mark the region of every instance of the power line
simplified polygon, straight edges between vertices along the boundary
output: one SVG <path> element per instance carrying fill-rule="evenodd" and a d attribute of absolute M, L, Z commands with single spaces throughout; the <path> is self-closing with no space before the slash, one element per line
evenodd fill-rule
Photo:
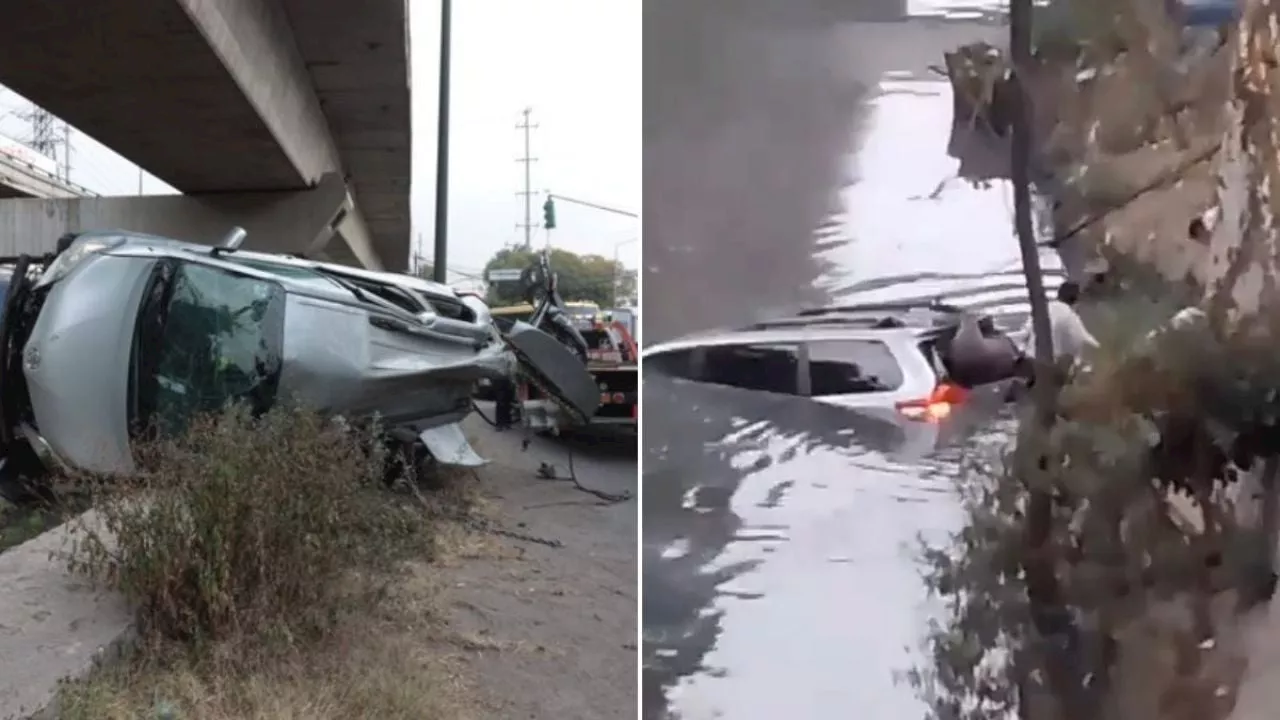
<path fill-rule="evenodd" d="M 526 107 L 522 112 L 522 122 L 515 127 L 523 132 L 523 143 L 524 153 L 522 157 L 517 158 L 515 162 L 524 163 L 524 180 L 523 191 L 516 193 L 524 198 L 524 224 L 517 224 L 517 228 L 524 230 L 524 246 L 526 250 L 530 249 L 533 228 L 531 210 L 532 194 L 531 171 L 532 163 L 538 160 L 531 156 L 531 131 L 539 126 L 530 122 L 532 108 Z"/>

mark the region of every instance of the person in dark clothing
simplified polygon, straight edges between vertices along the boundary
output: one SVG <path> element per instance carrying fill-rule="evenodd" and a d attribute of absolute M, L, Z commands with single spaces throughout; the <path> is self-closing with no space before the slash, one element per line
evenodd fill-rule
<path fill-rule="evenodd" d="M 495 413 L 495 422 L 499 429 L 507 429 L 516 425 L 519 420 L 519 406 L 515 382 L 510 378 L 504 377 L 494 381 L 495 399 L 496 404 Z"/>

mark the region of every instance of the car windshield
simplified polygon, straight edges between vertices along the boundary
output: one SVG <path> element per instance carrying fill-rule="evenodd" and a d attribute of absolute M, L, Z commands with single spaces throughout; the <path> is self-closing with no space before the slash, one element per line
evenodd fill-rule
<path fill-rule="evenodd" d="M 134 405 L 131 419 L 140 427 L 150 427 L 167 434 L 181 431 L 195 414 L 219 410 L 232 401 L 247 401 L 254 412 L 265 412 L 275 402 L 282 363 L 284 292 L 279 284 L 196 263 L 161 263 L 140 308 L 133 366 Z"/>

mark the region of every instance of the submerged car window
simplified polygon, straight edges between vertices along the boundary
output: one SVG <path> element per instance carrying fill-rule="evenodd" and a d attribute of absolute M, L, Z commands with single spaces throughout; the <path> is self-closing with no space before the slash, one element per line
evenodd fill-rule
<path fill-rule="evenodd" d="M 707 347 L 704 366 L 700 380 L 710 383 L 783 394 L 798 394 L 799 345 L 786 344 L 744 344 Z"/>
<path fill-rule="evenodd" d="M 825 341 L 809 343 L 811 395 L 816 397 L 891 391 L 900 387 L 903 382 L 902 371 L 897 360 L 885 344 L 874 341 Z"/>
<path fill-rule="evenodd" d="M 651 369 L 660 374 L 679 379 L 694 380 L 696 369 L 694 361 L 694 349 L 683 349 L 654 354 L 644 358 L 644 367 L 646 371 Z"/>
<path fill-rule="evenodd" d="M 278 284 L 192 263 L 179 264 L 164 287 L 163 300 L 143 303 L 136 356 L 139 421 L 164 432 L 179 432 L 194 414 L 219 410 L 232 401 L 247 401 L 255 412 L 265 412 L 275 402 L 282 362 L 284 291 Z"/>

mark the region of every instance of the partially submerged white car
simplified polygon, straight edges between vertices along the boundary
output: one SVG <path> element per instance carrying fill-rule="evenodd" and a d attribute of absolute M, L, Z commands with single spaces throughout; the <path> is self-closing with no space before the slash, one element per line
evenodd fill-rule
<path fill-rule="evenodd" d="M 238 250 L 243 230 L 217 248 L 125 232 L 91 232 L 64 239 L 58 253 L 44 258 L 14 257 L 0 323 L 0 436 L 4 457 L 0 488 L 58 465 L 103 474 L 128 473 L 135 467 L 131 447 L 139 427 L 179 432 L 191 417 L 241 400 L 260 413 L 287 399 L 351 420 L 376 417 L 400 437 L 420 444 L 441 463 L 473 465 L 483 462 L 470 447 L 457 424 L 473 410 L 470 395 L 478 380 L 512 375 L 518 367 L 536 377 L 577 416 L 591 417 L 598 401 L 591 377 L 559 343 L 527 325 L 504 337 L 492 324 L 485 303 L 441 285 L 389 273 L 377 273 L 296 258 Z"/>

